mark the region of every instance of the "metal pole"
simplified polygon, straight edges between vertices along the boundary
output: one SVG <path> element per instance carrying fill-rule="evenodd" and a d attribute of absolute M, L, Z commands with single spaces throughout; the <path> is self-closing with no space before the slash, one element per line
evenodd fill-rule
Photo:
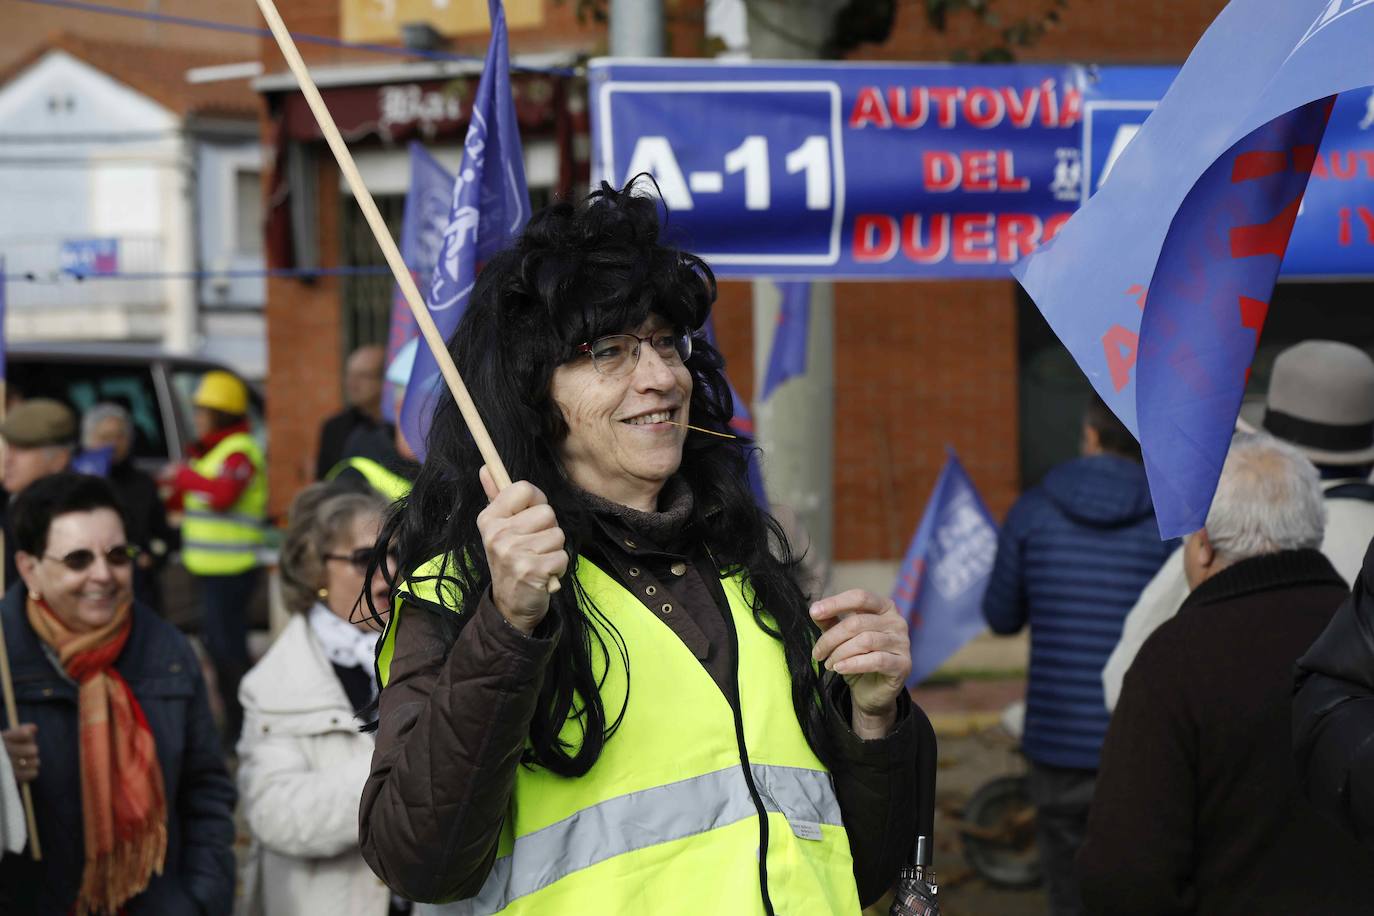
<path fill-rule="evenodd" d="M 616 57 L 651 58 L 664 56 L 664 21 L 662 0 L 610 0 L 610 55 Z"/>
<path fill-rule="evenodd" d="M 833 339 L 834 317 L 834 287 L 829 281 L 812 282 L 807 372 L 782 384 L 767 401 L 754 403 L 758 438 L 764 457 L 763 471 L 770 502 L 790 506 L 811 539 L 811 551 L 821 563 L 828 583 L 833 557 L 833 482 L 835 420 Z M 756 59 L 818 59 L 843 0 L 746 0 L 750 57 Z M 754 346 L 756 391 L 761 391 L 781 298 L 772 280 L 754 280 Z"/>

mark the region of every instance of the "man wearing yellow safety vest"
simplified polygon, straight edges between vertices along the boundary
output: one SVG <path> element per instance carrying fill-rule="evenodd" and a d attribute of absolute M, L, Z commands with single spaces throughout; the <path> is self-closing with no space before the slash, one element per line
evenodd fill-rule
<path fill-rule="evenodd" d="M 267 501 L 265 457 L 248 424 L 248 391 L 241 379 L 218 369 L 204 374 L 193 396 L 196 442 L 190 450 L 191 460 L 164 473 L 169 509 L 183 509 L 181 560 L 196 582 L 203 617 L 202 634 L 217 674 L 218 688 L 226 711 L 225 736 L 232 748 L 243 721 L 237 686 L 249 666 L 247 646 L 247 608 L 258 583 Z"/>
<path fill-rule="evenodd" d="M 718 351 L 696 333 L 709 316 L 716 285 L 704 261 L 660 243 L 657 202 L 604 186 L 581 204 L 558 203 L 534 217 L 515 245 L 487 262 L 449 347 L 515 483 L 499 494 L 450 396 L 438 395 L 426 460 L 404 509 L 387 520 L 376 555 L 398 554 L 401 582 L 378 653 L 380 692 L 377 743 L 360 810 L 361 849 L 370 866 L 398 893 L 454 914 L 856 914 L 890 888 L 916 837 L 918 736 L 926 722 L 903 688 L 911 664 L 907 626 L 890 601 L 858 589 L 811 603 L 798 584 L 798 562 L 779 526 L 752 498 L 746 475 L 746 447 L 727 432 L 733 407 Z"/>
<path fill-rule="evenodd" d="M 399 425 L 386 424 L 382 426 L 356 430 L 347 439 L 344 449 L 345 457 L 327 471 L 323 479 L 351 489 L 363 490 L 371 489 L 393 502 L 409 493 L 420 468 L 414 451 L 404 438 Z M 405 391 L 415 359 L 419 339 L 415 338 L 402 347 L 386 371 L 384 378 L 392 387 L 396 417 L 400 416 Z"/>

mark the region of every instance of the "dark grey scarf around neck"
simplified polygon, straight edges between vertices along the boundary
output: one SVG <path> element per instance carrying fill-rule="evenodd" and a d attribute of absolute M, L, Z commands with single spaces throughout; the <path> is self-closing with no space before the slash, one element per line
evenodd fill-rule
<path fill-rule="evenodd" d="M 659 498 L 660 511 L 646 512 L 631 508 L 580 489 L 578 495 L 582 502 L 597 515 L 623 525 L 659 547 L 668 547 L 681 537 L 694 508 L 693 494 L 688 484 L 679 476 L 673 476 L 664 486 Z"/>

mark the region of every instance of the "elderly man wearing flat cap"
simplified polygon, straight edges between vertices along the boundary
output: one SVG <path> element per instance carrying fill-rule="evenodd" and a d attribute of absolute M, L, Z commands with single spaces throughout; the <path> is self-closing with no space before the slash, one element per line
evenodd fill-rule
<path fill-rule="evenodd" d="M 39 478 L 65 470 L 68 466 L 74 453 L 77 437 L 77 420 L 73 411 L 60 401 L 44 398 L 35 398 L 21 403 L 12 409 L 0 427 L 0 436 L 4 441 L 3 488 L 5 495 L 0 511 L 4 515 L 6 532 L 4 556 L 6 587 L 19 579 L 14 562 L 14 543 L 8 532 L 7 509 L 9 500 Z"/>
<path fill-rule="evenodd" d="M 1348 584 L 1358 578 L 1366 548 L 1374 534 L 1374 485 L 1368 481 L 1374 464 L 1374 358 L 1352 345 L 1333 341 L 1309 340 L 1280 352 L 1273 366 L 1262 427 L 1265 432 L 1298 448 L 1317 467 L 1322 479 L 1327 519 L 1321 551 Z M 1189 593 L 1181 549 L 1174 552 L 1143 592 L 1125 622 L 1121 639 L 1102 672 L 1107 707 L 1114 710 L 1125 675 L 1144 641 L 1162 624 L 1175 615 Z M 1242 430 L 1249 425 L 1239 420 Z"/>

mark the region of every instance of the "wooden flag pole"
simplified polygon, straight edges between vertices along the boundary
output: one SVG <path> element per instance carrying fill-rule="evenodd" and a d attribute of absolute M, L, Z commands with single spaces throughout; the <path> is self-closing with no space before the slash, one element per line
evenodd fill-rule
<path fill-rule="evenodd" d="M 511 480 L 479 413 L 415 284 L 414 279 L 360 175 L 353 159 L 273 1 L 256 0 L 258 5 L 328 144 L 387 261 L 424 338 L 460 410 L 498 489 L 504 490 L 511 484 Z M 551 594 L 559 589 L 559 580 L 551 576 L 547 589 Z"/>
<path fill-rule="evenodd" d="M 3 693 L 6 716 L 11 728 L 19 726 L 17 707 L 3 626 L 0 626 L 0 689 Z M 28 833 L 30 852 L 34 861 L 42 861 L 42 856 L 30 783 L 19 783 Z M 0 380 L 0 421 L 4 418 L 6 395 L 4 380 Z M 3 565 L 0 565 L 0 595 L 4 592 L 5 586 Z M 0 555 L 4 555 L 5 533 L 0 529 Z M 0 442 L 0 450 L 5 446 Z"/>

